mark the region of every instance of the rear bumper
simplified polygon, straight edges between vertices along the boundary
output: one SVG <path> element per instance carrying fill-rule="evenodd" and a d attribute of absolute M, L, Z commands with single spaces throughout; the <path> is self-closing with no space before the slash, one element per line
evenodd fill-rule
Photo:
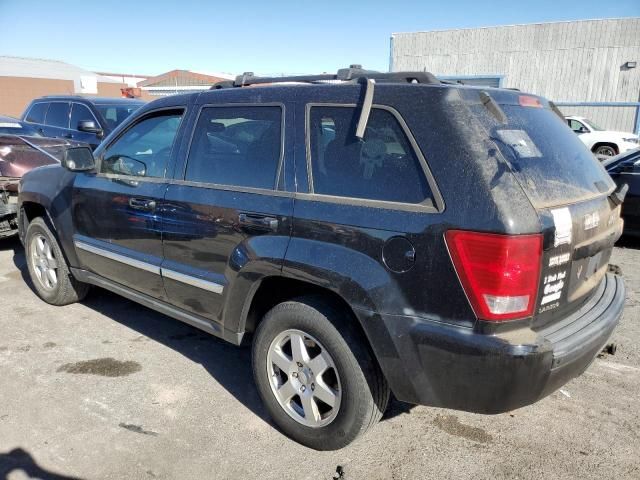
<path fill-rule="evenodd" d="M 515 331 L 502 335 L 483 335 L 468 329 L 454 327 L 413 317 L 365 314 L 360 311 L 361 319 L 372 342 L 376 355 L 396 397 L 406 402 L 489 414 L 504 412 L 533 403 L 554 391 L 586 369 L 606 343 L 622 315 L 625 296 L 624 284 L 621 277 L 608 273 L 599 286 L 582 308 L 560 322 L 537 332 L 528 329 Z"/>

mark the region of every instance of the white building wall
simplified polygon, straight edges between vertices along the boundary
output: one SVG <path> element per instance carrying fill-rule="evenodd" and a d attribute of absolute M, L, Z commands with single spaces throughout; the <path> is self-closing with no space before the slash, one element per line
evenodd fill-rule
<path fill-rule="evenodd" d="M 438 76 L 467 76 L 488 75 L 503 76 L 502 86 L 516 88 L 544 96 L 556 102 L 640 102 L 640 18 L 597 20 L 519 25 L 443 31 L 392 34 L 391 42 L 391 71 L 412 70 L 429 71 Z M 568 114 L 583 114 L 607 128 L 631 131 L 634 127 L 636 112 L 634 108 L 592 107 L 560 107 Z M 638 67 L 628 70 L 623 65 L 629 61 L 638 61 Z"/>

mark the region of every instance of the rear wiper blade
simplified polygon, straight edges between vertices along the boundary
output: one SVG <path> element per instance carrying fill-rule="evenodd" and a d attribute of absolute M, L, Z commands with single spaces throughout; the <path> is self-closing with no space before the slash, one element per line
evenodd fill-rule
<path fill-rule="evenodd" d="M 364 77 L 365 91 L 365 95 L 363 101 L 362 107 L 356 130 L 355 136 L 361 140 L 365 139 L 364 138 L 365 132 L 370 114 L 372 106 L 375 84 L 375 80 Z"/>

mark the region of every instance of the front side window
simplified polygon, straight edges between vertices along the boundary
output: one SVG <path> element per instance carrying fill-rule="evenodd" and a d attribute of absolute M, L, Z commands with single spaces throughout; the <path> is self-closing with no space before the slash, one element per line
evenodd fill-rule
<path fill-rule="evenodd" d="M 234 186 L 270 189 L 275 187 L 282 147 L 282 109 L 276 106 L 241 106 L 237 107 L 207 107 L 203 108 L 195 128 L 193 139 L 188 158 L 185 179 L 191 181 Z"/>
<path fill-rule="evenodd" d="M 84 105 L 78 103 L 74 103 L 72 107 L 70 124 L 70 128 L 76 130 L 80 121 L 94 121 L 95 123 L 95 118 L 91 111 Z"/>
<path fill-rule="evenodd" d="M 574 132 L 579 133 L 583 133 L 588 132 L 588 130 L 585 126 L 585 125 L 578 121 L 574 119 L 569 119 L 568 123 L 570 127 Z"/>
<path fill-rule="evenodd" d="M 35 103 L 30 109 L 26 117 L 26 121 L 29 122 L 41 124 L 44 124 L 45 116 L 49 104 L 44 102 Z"/>
<path fill-rule="evenodd" d="M 130 128 L 106 149 L 102 157 L 100 173 L 148 177 L 164 177 L 166 168 L 169 161 L 173 145 L 180 123 L 183 114 L 183 110 L 171 110 L 157 113 L 147 117 Z"/>
<path fill-rule="evenodd" d="M 68 128 L 69 122 L 70 104 L 66 102 L 52 102 L 50 105 L 46 115 L 45 121 L 45 125 L 63 128 Z"/>
<path fill-rule="evenodd" d="M 359 110 L 351 107 L 327 107 L 319 106 L 311 108 L 309 121 L 310 141 L 310 154 L 313 183 L 313 191 L 318 194 L 361 199 L 418 204 L 432 196 L 421 164 L 404 131 L 395 116 L 389 111 L 378 108 L 372 108 L 363 141 L 354 136 L 359 118 Z"/>

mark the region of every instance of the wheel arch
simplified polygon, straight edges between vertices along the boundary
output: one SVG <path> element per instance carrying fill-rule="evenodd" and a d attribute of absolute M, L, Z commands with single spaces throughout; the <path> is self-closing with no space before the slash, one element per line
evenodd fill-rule
<path fill-rule="evenodd" d="M 616 154 L 620 153 L 619 147 L 615 142 L 607 141 L 596 141 L 592 146 L 590 151 L 595 152 L 599 147 L 604 146 L 608 146 L 613 148 Z"/>

